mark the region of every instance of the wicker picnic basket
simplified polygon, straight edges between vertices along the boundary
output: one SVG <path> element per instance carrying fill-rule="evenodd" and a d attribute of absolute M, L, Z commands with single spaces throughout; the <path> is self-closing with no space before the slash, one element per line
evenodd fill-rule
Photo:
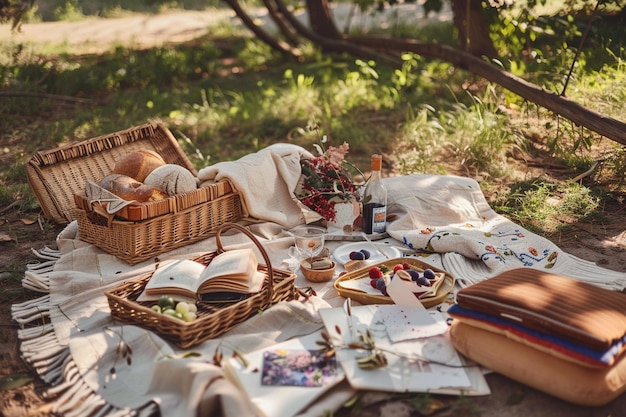
<path fill-rule="evenodd" d="M 137 299 L 152 276 L 152 273 L 122 284 L 113 290 L 106 293 L 112 317 L 116 320 L 129 324 L 136 325 L 155 332 L 184 350 L 209 339 L 217 337 L 256 314 L 279 302 L 296 298 L 295 274 L 285 271 L 273 268 L 267 253 L 258 240 L 245 228 L 235 223 L 227 223 L 219 228 L 216 235 L 217 250 L 193 259 L 207 266 L 215 256 L 225 250 L 221 240 L 221 232 L 233 228 L 247 235 L 257 247 L 264 259 L 265 265 L 259 262 L 258 270 L 264 273 L 265 280 L 261 291 L 250 295 L 243 300 L 227 304 L 221 303 L 214 304 L 205 302 L 197 302 L 198 311 L 196 320 L 188 322 L 156 312 L 149 308 L 156 302 L 138 302 Z"/>
<path fill-rule="evenodd" d="M 375 304 L 393 304 L 394 302 L 388 295 L 378 294 L 373 294 L 344 285 L 347 281 L 363 280 L 363 285 L 366 287 L 370 285 L 369 271 L 373 266 L 384 267 L 390 270 L 397 264 L 408 263 L 412 269 L 420 271 L 429 268 L 441 277 L 435 295 L 427 298 L 420 298 L 421 303 L 427 308 L 433 307 L 440 304 L 445 300 L 455 284 L 455 278 L 443 270 L 439 269 L 417 259 L 409 258 L 402 258 L 390 259 L 373 265 L 369 265 L 340 276 L 333 284 L 338 294 L 346 298 L 350 298 L 364 305 Z"/>
<path fill-rule="evenodd" d="M 86 180 L 98 181 L 111 172 L 118 161 L 130 152 L 141 150 L 152 150 L 161 155 L 167 164 L 179 164 L 197 176 L 196 169 L 186 156 L 169 130 L 159 123 L 148 123 L 143 125 L 35 154 L 26 164 L 27 177 L 31 187 L 41 206 L 45 216 L 53 222 L 62 224 L 77 220 L 80 239 L 93 244 L 132 265 L 160 254 L 212 236 L 222 224 L 242 219 L 243 215 L 240 195 L 227 180 L 219 182 L 155 202 L 139 203 L 128 206 L 121 212 L 111 215 L 106 212 L 100 203 L 90 201 L 85 196 Z"/>

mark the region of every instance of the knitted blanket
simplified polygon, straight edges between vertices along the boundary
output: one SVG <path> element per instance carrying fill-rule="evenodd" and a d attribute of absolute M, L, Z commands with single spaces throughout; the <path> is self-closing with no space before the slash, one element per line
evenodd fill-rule
<path fill-rule="evenodd" d="M 58 249 L 45 248 L 36 252 L 42 262 L 30 264 L 23 280 L 23 286 L 44 294 L 39 298 L 12 306 L 13 317 L 23 327 L 19 332 L 22 356 L 50 386 L 49 395 L 56 399 L 53 412 L 68 416 L 110 416 L 163 414 L 181 416 L 206 415 L 243 417 L 254 414 L 242 392 L 226 379 L 221 369 L 211 363 L 218 347 L 226 358 L 235 351 L 248 352 L 315 331 L 322 327 L 319 309 L 340 306 L 342 302 L 333 289 L 332 282 L 315 284 L 307 281 L 298 273 L 296 287 L 312 286 L 318 295 L 308 299 L 281 303 L 254 317 L 217 339 L 211 340 L 186 351 L 180 351 L 152 332 L 112 321 L 104 292 L 124 281 L 153 270 L 155 266 L 151 260 L 132 266 L 80 240 L 76 224 L 72 222 L 57 238 Z M 418 175 L 385 179 L 389 192 L 389 211 L 399 217 L 388 225 L 389 235 L 400 244 L 422 251 L 422 260 L 445 269 L 457 278 L 462 286 L 490 277 L 505 269 L 516 267 L 540 268 L 614 289 L 622 289 L 626 284 L 626 274 L 608 270 L 564 253 L 553 243 L 526 230 L 492 211 L 475 181 L 461 177 Z M 261 222 L 249 226 L 265 247 L 274 267 L 286 267 L 292 238 L 284 233 L 285 225 L 277 222 Z M 345 384 L 341 384 L 303 411 L 301 415 L 322 415 L 324 410 L 335 410 L 355 392 Z M 159 256 L 163 259 L 189 258 L 216 248 L 215 238 L 210 238 Z M 225 247 L 239 247 L 251 244 L 245 236 L 227 235 L 222 237 Z M 278 187 L 274 201 L 286 201 L 290 197 L 288 187 Z M 246 201 L 253 201 L 255 193 L 246 193 Z M 341 242 L 329 242 L 330 250 Z M 271 208 L 281 211 L 275 203 Z"/>

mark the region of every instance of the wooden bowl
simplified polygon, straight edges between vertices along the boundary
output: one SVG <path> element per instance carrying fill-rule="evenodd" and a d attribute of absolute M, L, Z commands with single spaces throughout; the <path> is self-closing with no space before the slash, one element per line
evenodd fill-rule
<path fill-rule="evenodd" d="M 330 280 L 334 277 L 335 269 L 336 265 L 334 261 L 330 261 L 331 263 L 329 268 L 325 269 L 314 269 L 310 268 L 310 263 L 308 259 L 305 259 L 300 262 L 301 271 L 306 279 L 313 282 L 325 282 Z M 319 259 L 318 258 L 314 258 L 314 261 Z"/>

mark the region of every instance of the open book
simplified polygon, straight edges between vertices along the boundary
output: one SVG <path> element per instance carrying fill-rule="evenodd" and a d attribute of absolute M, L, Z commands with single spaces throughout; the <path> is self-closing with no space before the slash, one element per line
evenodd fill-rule
<path fill-rule="evenodd" d="M 193 260 L 177 260 L 165 263 L 158 267 L 151 277 L 144 290 L 144 300 L 154 299 L 162 295 L 179 296 L 189 299 L 201 299 L 209 301 L 224 301 L 240 299 L 251 293 L 255 293 L 261 290 L 265 275 L 257 269 L 258 261 L 252 249 L 246 248 L 226 251 L 215 256 L 207 266 Z"/>

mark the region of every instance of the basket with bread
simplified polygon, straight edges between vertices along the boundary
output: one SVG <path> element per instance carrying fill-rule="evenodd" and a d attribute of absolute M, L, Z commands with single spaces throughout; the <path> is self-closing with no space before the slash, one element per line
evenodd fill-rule
<path fill-rule="evenodd" d="M 242 219 L 241 197 L 228 181 L 221 181 L 199 187 L 196 169 L 186 156 L 169 130 L 159 123 L 148 123 L 143 125 L 35 154 L 26 164 L 27 177 L 46 217 L 53 222 L 62 224 L 77 220 L 80 238 L 132 264 L 151 258 L 159 254 L 213 235 L 222 224 Z"/>

